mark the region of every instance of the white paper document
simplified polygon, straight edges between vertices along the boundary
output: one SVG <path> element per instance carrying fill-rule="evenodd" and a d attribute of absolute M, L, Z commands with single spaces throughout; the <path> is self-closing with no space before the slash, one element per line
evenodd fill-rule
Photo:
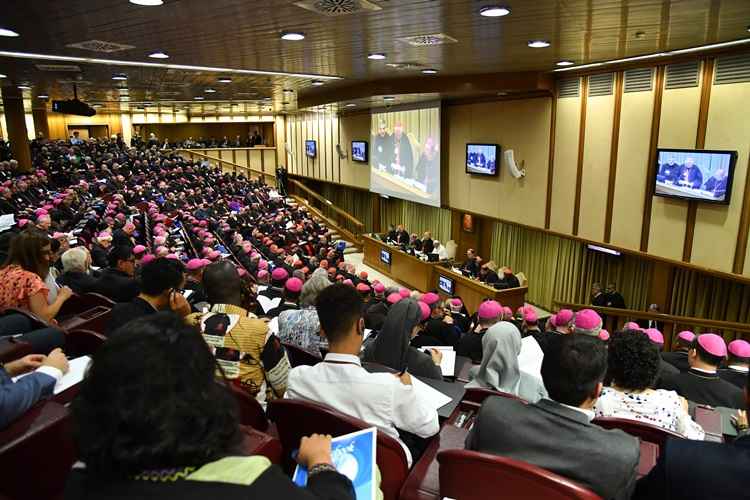
<path fill-rule="evenodd" d="M 278 306 L 281 301 L 281 297 L 273 298 L 275 299 L 270 299 L 262 295 L 258 295 L 257 298 L 258 302 L 265 313 L 267 313 L 274 308 Z"/>
<path fill-rule="evenodd" d="M 421 349 L 435 349 L 441 351 L 442 355 L 441 366 L 442 375 L 446 377 L 451 377 L 455 375 L 456 353 L 453 347 L 449 346 L 425 346 Z"/>
<path fill-rule="evenodd" d="M 279 333 L 279 321 L 278 316 L 270 320 L 268 324 L 268 328 L 270 333 L 276 335 L 280 334 Z"/>
<path fill-rule="evenodd" d="M 69 360 L 69 370 L 56 384 L 53 393 L 56 395 L 81 382 L 83 379 L 90 363 L 92 359 L 88 356 L 83 356 L 81 357 Z M 33 371 L 13 378 L 14 382 L 34 372 Z"/>
<path fill-rule="evenodd" d="M 522 341 L 521 351 L 518 357 L 518 362 L 520 370 L 541 380 L 542 381 L 541 370 L 544 354 L 536 340 L 533 336 L 526 336 Z"/>
<path fill-rule="evenodd" d="M 437 390 L 423 382 L 414 376 L 412 376 L 411 379 L 414 390 L 418 392 L 421 398 L 427 402 L 432 407 L 436 410 L 449 403 L 452 402 L 452 398 Z"/>

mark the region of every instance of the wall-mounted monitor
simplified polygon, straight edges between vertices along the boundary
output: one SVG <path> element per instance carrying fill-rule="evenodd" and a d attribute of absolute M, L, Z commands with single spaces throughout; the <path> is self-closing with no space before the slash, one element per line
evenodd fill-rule
<path fill-rule="evenodd" d="M 496 144 L 472 144 L 470 143 L 466 145 L 466 173 L 473 174 L 491 176 L 499 175 L 499 159 L 500 147 Z"/>
<path fill-rule="evenodd" d="M 368 162 L 368 141 L 351 141 L 351 156 L 353 161 L 362 162 Z"/>
<path fill-rule="evenodd" d="M 311 158 L 315 158 L 316 156 L 317 151 L 316 142 L 315 140 L 306 140 L 305 143 L 305 155 Z"/>
<path fill-rule="evenodd" d="M 737 151 L 672 149 L 657 149 L 657 162 L 654 181 L 655 185 L 654 194 L 658 196 L 720 204 L 728 204 L 730 200 L 734 170 L 737 159 Z"/>
<path fill-rule="evenodd" d="M 455 287 L 455 281 L 449 278 L 439 274 L 438 279 L 438 289 L 448 295 L 453 295 Z"/>
<path fill-rule="evenodd" d="M 391 264 L 391 253 L 385 250 L 381 249 L 380 254 L 380 259 L 384 264 L 389 265 Z"/>

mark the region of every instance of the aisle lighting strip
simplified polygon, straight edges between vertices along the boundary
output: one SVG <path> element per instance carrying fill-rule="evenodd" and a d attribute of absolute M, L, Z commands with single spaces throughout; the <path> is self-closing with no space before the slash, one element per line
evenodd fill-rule
<path fill-rule="evenodd" d="M 56 55 L 9 51 L 0 51 L 0 57 L 24 59 L 59 61 L 118 66 L 141 67 L 190 71 L 197 71 L 252 75 L 281 76 L 321 80 L 339 80 L 343 77 L 337 76 L 260 70 L 228 68 L 205 66 L 184 65 L 180 64 L 133 61 Z"/>
<path fill-rule="evenodd" d="M 575 70 L 579 70 L 593 68 L 607 65 L 618 64 L 651 59 L 657 59 L 662 57 L 679 55 L 715 49 L 725 48 L 750 43 L 750 38 L 693 47 L 668 51 L 607 61 L 587 64 L 570 66 L 553 70 L 553 72 L 563 72 Z"/>

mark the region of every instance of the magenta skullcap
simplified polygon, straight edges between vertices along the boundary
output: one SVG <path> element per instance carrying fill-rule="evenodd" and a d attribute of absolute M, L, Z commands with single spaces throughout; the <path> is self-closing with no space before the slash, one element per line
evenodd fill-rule
<path fill-rule="evenodd" d="M 64 237 L 67 238 L 67 234 L 66 233 L 58 232 L 54 232 L 52 236 L 53 239 L 59 239 Z"/>
<path fill-rule="evenodd" d="M 367 284 L 363 283 L 359 283 L 356 287 L 356 289 L 358 292 L 365 293 L 369 293 L 371 289 L 370 288 Z"/>
<path fill-rule="evenodd" d="M 507 306 L 503 306 L 502 309 L 503 316 L 508 319 L 513 317 L 513 312 L 511 308 Z"/>
<path fill-rule="evenodd" d="M 494 319 L 501 315 L 503 311 L 502 307 L 497 301 L 489 300 L 481 303 L 478 309 L 478 315 L 480 319 Z"/>
<path fill-rule="evenodd" d="M 266 269 L 262 269 L 257 273 L 257 277 L 260 279 L 266 278 L 268 275 L 269 274 L 267 270 Z"/>
<path fill-rule="evenodd" d="M 427 305 L 431 307 L 437 303 L 439 302 L 440 298 L 437 294 L 433 292 L 430 292 L 423 295 L 421 301 L 425 303 Z"/>
<path fill-rule="evenodd" d="M 724 339 L 720 336 L 713 333 L 706 333 L 698 336 L 697 339 L 698 344 L 707 352 L 715 356 L 724 357 L 727 355 L 727 348 Z"/>
<path fill-rule="evenodd" d="M 388 303 L 392 305 L 398 302 L 404 298 L 398 293 L 395 293 L 395 292 L 388 295 L 387 299 L 386 299 Z"/>
<path fill-rule="evenodd" d="M 288 273 L 285 269 L 281 267 L 277 267 L 272 271 L 271 276 L 273 280 L 280 281 L 286 280 L 288 277 Z"/>
<path fill-rule="evenodd" d="M 418 304 L 420 308 L 421 314 L 421 320 L 424 321 L 430 316 L 430 306 L 424 302 L 422 301 L 418 301 Z"/>
<path fill-rule="evenodd" d="M 405 288 L 400 288 L 399 292 L 398 292 L 402 298 L 409 298 L 411 294 L 410 290 L 409 290 Z"/>
<path fill-rule="evenodd" d="M 695 339 L 695 333 L 691 331 L 686 330 L 678 333 L 677 338 L 687 343 L 692 343 Z"/>
<path fill-rule="evenodd" d="M 729 343 L 728 348 L 728 352 L 734 356 L 741 358 L 750 358 L 750 344 L 746 341 L 741 339 L 737 339 Z"/>
<path fill-rule="evenodd" d="M 146 254 L 142 257 L 141 261 L 141 265 L 145 265 L 155 260 L 156 260 L 156 256 L 152 254 Z"/>
<path fill-rule="evenodd" d="M 285 288 L 289 291 L 293 293 L 298 293 L 301 291 L 303 284 L 301 279 L 295 277 L 291 277 L 293 278 L 288 279 L 285 284 Z"/>
<path fill-rule="evenodd" d="M 531 324 L 536 324 L 538 320 L 538 316 L 535 310 L 531 308 L 525 308 L 522 312 L 523 318 L 526 323 Z"/>
<path fill-rule="evenodd" d="M 602 325 L 602 319 L 596 312 L 590 309 L 584 309 L 579 311 L 575 315 L 574 322 L 576 329 L 591 331 L 594 333 L 598 333 L 598 329 L 600 329 Z M 596 330 L 596 332 L 592 331 Z"/>
<path fill-rule="evenodd" d="M 200 259 L 194 258 L 195 259 L 191 259 L 187 262 L 186 269 L 189 271 L 194 271 L 199 269 L 205 266 L 204 259 Z"/>
<path fill-rule="evenodd" d="M 603 341 L 608 341 L 610 337 L 610 335 L 608 331 L 604 329 L 603 329 L 599 331 L 598 337 Z"/>
<path fill-rule="evenodd" d="M 203 263 L 204 267 L 205 266 L 212 264 L 212 261 L 207 259 L 200 259 Z"/>
<path fill-rule="evenodd" d="M 375 293 L 379 294 L 383 294 L 385 291 L 385 286 L 381 283 L 375 283 L 373 287 Z"/>
<path fill-rule="evenodd" d="M 555 314 L 553 323 L 555 327 L 564 327 L 569 326 L 574 317 L 574 312 L 569 309 L 562 309 Z"/>
<path fill-rule="evenodd" d="M 237 269 L 238 273 L 241 278 L 247 275 L 248 273 L 245 268 L 239 267 L 235 268 Z"/>
<path fill-rule="evenodd" d="M 221 255 L 219 251 L 216 251 L 214 250 L 207 255 L 208 259 L 213 261 L 218 259 Z"/>
<path fill-rule="evenodd" d="M 268 262 L 265 260 L 261 259 L 258 263 L 258 269 L 263 270 L 267 270 L 268 266 Z"/>
<path fill-rule="evenodd" d="M 349 286 L 354 287 L 354 285 L 351 279 L 346 279 L 342 281 L 343 284 Z"/>
<path fill-rule="evenodd" d="M 645 330 L 646 334 L 652 342 L 658 345 L 662 346 L 664 343 L 664 339 L 662 333 L 658 329 L 654 328 L 649 328 Z"/>
<path fill-rule="evenodd" d="M 641 328 L 637 323 L 631 321 L 624 324 L 624 330 L 641 330 Z"/>
<path fill-rule="evenodd" d="M 463 306 L 461 299 L 455 298 L 454 298 L 450 300 L 450 305 L 459 308 Z"/>
<path fill-rule="evenodd" d="M 133 249 L 133 253 L 137 255 L 138 255 L 145 252 L 146 248 L 145 246 L 141 245 L 136 245 Z"/>
<path fill-rule="evenodd" d="M 173 253 L 170 253 L 166 255 L 166 258 L 172 260 L 179 260 L 179 256 L 177 254 Z"/>

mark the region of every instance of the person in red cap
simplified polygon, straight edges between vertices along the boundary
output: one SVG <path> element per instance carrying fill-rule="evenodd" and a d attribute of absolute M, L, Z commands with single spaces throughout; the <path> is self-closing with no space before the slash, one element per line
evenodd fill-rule
<path fill-rule="evenodd" d="M 282 300 L 279 305 L 267 312 L 266 315 L 270 318 L 275 318 L 282 312 L 288 310 L 295 310 L 299 309 L 299 300 L 303 285 L 302 280 L 296 277 L 293 277 L 286 280 L 284 286 Z"/>
<path fill-rule="evenodd" d="M 462 335 L 466 333 L 470 330 L 471 324 L 471 320 L 468 315 L 468 313 L 461 299 L 456 297 L 448 300 L 447 304 L 450 311 L 450 314 L 453 319 L 453 323 Z"/>
<path fill-rule="evenodd" d="M 729 382 L 720 378 L 717 372 L 718 368 L 727 356 L 727 347 L 722 337 L 713 333 L 704 333 L 697 337 L 688 353 L 688 360 L 690 367 L 689 372 L 674 374 L 666 374 L 662 376 L 659 388 L 673 390 L 690 401 L 701 404 L 731 408 L 742 409 L 746 406 L 744 391 Z"/>
<path fill-rule="evenodd" d="M 288 278 L 288 272 L 282 267 L 275 267 L 270 275 L 271 281 L 271 285 L 266 289 L 258 294 L 264 296 L 270 300 L 283 298 L 283 293 L 284 285 Z M 266 311 L 259 311 L 264 315 Z"/>
<path fill-rule="evenodd" d="M 428 292 L 422 296 L 421 302 L 427 305 L 430 309 L 430 313 L 429 317 L 425 322 L 424 329 L 412 341 L 412 345 L 416 347 L 431 346 L 450 346 L 455 348 L 458 343 L 461 335 L 453 325 L 453 319 L 450 315 L 446 315 L 439 295 L 433 292 Z"/>
<path fill-rule="evenodd" d="M 662 359 L 676 368 L 681 372 L 685 372 L 689 370 L 688 357 L 688 352 L 690 349 L 695 338 L 695 334 L 691 331 L 685 330 L 678 333 L 675 351 L 662 353 Z"/>
<path fill-rule="evenodd" d="M 381 283 L 377 283 L 373 285 L 374 295 L 364 314 L 365 326 L 368 329 L 378 331 L 382 328 L 390 306 L 393 303 L 386 298 L 394 295 L 394 301 L 397 297 L 399 301 L 401 296 L 397 293 L 388 294 L 385 286 Z"/>
<path fill-rule="evenodd" d="M 737 339 L 729 343 L 728 348 L 729 358 L 726 368 L 719 370 L 719 376 L 723 379 L 730 382 L 739 388 L 744 389 L 747 381 L 750 364 L 750 343 L 741 339 Z"/>
<path fill-rule="evenodd" d="M 482 342 L 485 332 L 491 327 L 502 320 L 502 307 L 497 301 L 491 300 L 487 300 L 480 304 L 477 314 L 478 318 L 477 323 L 471 330 L 460 339 L 456 349 L 457 355 L 468 357 L 477 365 L 482 361 L 483 355 Z"/>
<path fill-rule="evenodd" d="M 188 302 L 192 305 L 207 302 L 207 297 L 202 282 L 202 278 L 205 267 L 211 262 L 206 259 L 201 259 L 195 258 L 188 261 L 185 267 L 186 271 L 186 279 L 184 287 L 185 290 L 192 290 L 192 294 L 188 298 Z"/>

